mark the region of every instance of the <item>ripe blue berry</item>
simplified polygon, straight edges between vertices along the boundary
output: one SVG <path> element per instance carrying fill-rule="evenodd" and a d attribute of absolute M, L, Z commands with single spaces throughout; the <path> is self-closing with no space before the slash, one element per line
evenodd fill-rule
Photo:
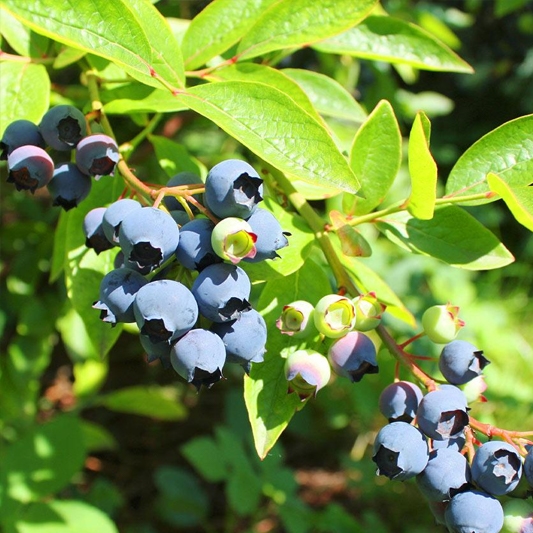
<path fill-rule="evenodd" d="M 147 280 L 140 274 L 132 270 L 125 268 L 119 268 L 112 271 L 105 275 L 100 285 L 100 289 L 99 300 L 93 304 L 93 308 L 100 310 L 100 319 L 115 326 L 117 322 L 127 323 L 136 322 L 133 310 L 133 305 L 136 294 L 140 288 L 147 284 Z"/>
<path fill-rule="evenodd" d="M 522 472 L 522 465 L 520 456 L 516 450 L 511 444 L 501 441 L 490 441 L 485 443 L 477 449 L 472 462 L 472 477 L 475 483 L 483 490 L 494 496 L 498 496 L 506 494 L 515 489 L 520 480 Z"/>
<path fill-rule="evenodd" d="M 412 478 L 423 471 L 428 461 L 429 455 L 427 441 L 423 434 L 415 427 L 405 422 L 399 421 L 384 426 L 378 433 L 374 442 L 372 459 L 376 464 L 378 468 L 377 474 L 386 476 L 390 479 L 402 481 Z"/>
<path fill-rule="evenodd" d="M 317 391 L 328 384 L 331 374 L 330 366 L 327 360 L 323 355 L 316 351 L 308 349 L 297 350 L 288 355 L 284 367 L 285 376 L 289 383 L 289 393 L 296 392 L 302 401 L 311 396 L 316 396 Z"/>
<path fill-rule="evenodd" d="M 402 421 L 410 423 L 415 417 L 420 402 L 423 396 L 422 392 L 416 384 L 406 381 L 400 381 L 391 384 L 384 389 L 381 394 L 379 400 L 379 408 L 381 413 L 387 418 L 389 422 L 398 421 Z"/>
<path fill-rule="evenodd" d="M 353 382 L 359 382 L 365 374 L 373 374 L 378 372 L 378 367 L 376 355 L 376 349 L 371 339 L 362 333 L 355 331 L 351 331 L 333 343 L 328 352 L 328 357 L 334 371 L 340 376 L 348 377 Z"/>
<path fill-rule="evenodd" d="M 177 174 L 170 178 L 166 184 L 166 187 L 174 187 L 184 185 L 198 184 L 199 186 L 203 186 L 203 182 L 199 175 L 192 172 L 185 171 Z M 166 208 L 170 211 L 179 211 L 184 212 L 184 207 L 175 197 L 168 195 L 163 198 L 163 202 Z M 192 195 L 197 201 L 201 203 L 201 194 Z M 191 205 L 190 207 L 193 213 L 197 213 L 198 211 L 197 206 Z"/>
<path fill-rule="evenodd" d="M 527 481 L 532 488 L 533 486 L 533 446 L 530 446 L 527 454 L 525 458 L 523 467 L 525 476 Z"/>
<path fill-rule="evenodd" d="M 9 154 L 7 159 L 8 169 L 8 177 L 7 182 L 14 183 L 17 190 L 29 190 L 32 194 L 37 189 L 46 186 L 52 178 L 54 170 L 54 165 L 53 161 L 46 151 L 36 146 L 30 145 L 26 145 L 15 149 Z"/>
<path fill-rule="evenodd" d="M 139 337 L 141 345 L 145 351 L 147 356 L 147 362 L 150 363 L 159 360 L 164 369 L 168 369 L 171 367 L 170 356 L 172 345 L 167 341 L 153 342 L 148 335 L 139 334 Z"/>
<path fill-rule="evenodd" d="M 89 248 L 93 248 L 98 255 L 100 252 L 113 248 L 114 246 L 107 238 L 104 232 L 103 224 L 103 220 L 106 209 L 105 207 L 98 207 L 100 208 L 95 208 L 88 212 L 83 221 L 83 230 L 86 238 L 85 245 Z"/>
<path fill-rule="evenodd" d="M 85 117 L 81 111 L 74 107 L 69 105 L 58 105 L 50 109 L 43 117 L 39 126 L 41 134 L 48 146 L 60 151 L 68 151 L 76 147 L 79 142 L 86 134 L 87 127 Z"/>
<path fill-rule="evenodd" d="M 260 208 L 256 208 L 252 214 L 246 221 L 250 226 L 252 231 L 257 237 L 255 244 L 256 252 L 254 257 L 245 258 L 245 261 L 254 263 L 269 259 L 274 259 L 280 257 L 277 251 L 285 247 L 289 244 L 287 237 L 288 233 L 283 231 L 280 224 L 273 214 L 265 209 Z"/>
<path fill-rule="evenodd" d="M 417 420 L 419 428 L 429 437 L 436 440 L 444 440 L 461 434 L 468 423 L 469 419 L 467 412 L 467 402 L 462 391 L 455 387 L 450 386 L 438 389 L 430 392 L 425 395 L 420 403 L 417 413 Z"/>
<path fill-rule="evenodd" d="M 76 147 L 76 163 L 80 170 L 87 175 L 94 176 L 96 180 L 103 176 L 108 175 L 113 176 L 116 165 L 119 160 L 119 153 L 117 143 L 110 137 L 103 134 L 94 134 L 86 137 L 80 141 Z"/>
<path fill-rule="evenodd" d="M 464 431 L 456 436 L 448 439 L 440 440 L 433 440 L 432 443 L 433 449 L 448 448 L 460 452 L 462 451 L 466 443 L 466 439 Z"/>
<path fill-rule="evenodd" d="M 263 181 L 254 169 L 246 162 L 234 159 L 230 159 L 215 165 L 209 172 L 206 178 L 204 200 L 207 207 L 219 218 L 236 217 L 244 219 L 248 218 L 262 199 L 263 189 Z"/>
<path fill-rule="evenodd" d="M 491 496 L 479 491 L 472 490 L 458 493 L 452 498 L 447 507 L 445 513 L 445 518 L 446 524 L 450 533 L 499 533 L 503 525 L 504 516 L 502 507 L 499 501 Z"/>
<path fill-rule="evenodd" d="M 445 379 L 450 383 L 456 385 L 461 385 L 466 383 L 477 377 L 490 362 L 484 357 L 483 352 L 467 341 L 459 340 L 454 340 L 446 345 L 442 351 L 439 360 L 439 368 Z"/>
<path fill-rule="evenodd" d="M 126 215 L 120 226 L 119 233 L 119 243 L 126 259 L 136 264 L 140 268 L 147 268 L 154 269 L 160 266 L 175 253 L 179 242 L 179 229 L 175 222 L 169 214 L 159 209 L 151 207 L 145 207 L 141 209 L 135 209 Z"/>
<path fill-rule="evenodd" d="M 134 210 L 139 209 L 142 207 L 140 203 L 133 199 L 124 198 L 116 201 L 109 205 L 103 216 L 102 225 L 104 233 L 109 242 L 119 245 L 119 231 L 122 221 L 128 213 Z"/>
<path fill-rule="evenodd" d="M 179 262 L 188 269 L 201 271 L 209 265 L 222 262 L 222 259 L 214 251 L 211 244 L 211 234 L 215 226 L 213 222 L 208 219 L 199 218 L 189 221 L 180 228 L 180 238 L 176 252 L 176 256 Z"/>
<path fill-rule="evenodd" d="M 165 279 L 150 282 L 139 289 L 135 297 L 133 309 L 136 321 L 142 335 L 147 335 L 153 344 L 162 343 L 171 344 L 194 327 L 198 316 L 198 307 L 195 299 L 189 289 L 179 282 Z"/>
<path fill-rule="evenodd" d="M 267 338 L 267 330 L 265 322 L 261 315 L 256 311 L 252 309 L 241 314 L 239 319 L 230 322 L 218 323 L 213 323 L 210 330 L 220 336 L 224 343 L 227 355 L 226 360 L 229 363 L 236 363 L 242 365 L 248 374 L 252 362 L 262 362 Z"/>
<path fill-rule="evenodd" d="M 66 211 L 78 206 L 80 202 L 86 198 L 90 192 L 92 183 L 90 177 L 82 173 L 74 163 L 63 163 L 56 166 L 52 178 L 47 187 L 52 197 L 54 206 L 60 206 Z"/>
<path fill-rule="evenodd" d="M 203 329 L 193 329 L 187 333 L 171 348 L 170 359 L 173 368 L 179 375 L 199 389 L 202 385 L 209 388 L 223 377 L 222 370 L 226 357 L 226 350 L 223 342 L 221 338 L 213 332 Z"/>
<path fill-rule="evenodd" d="M 245 271 L 238 266 L 225 263 L 211 265 L 203 269 L 195 280 L 192 286 L 192 292 L 197 301 L 200 312 L 203 316 L 214 322 L 223 322 L 235 320 L 240 317 L 242 312 L 248 312 L 251 308 L 248 298 L 250 297 L 251 283 Z"/>
<path fill-rule="evenodd" d="M 22 146 L 29 145 L 37 146 L 44 149 L 45 147 L 45 143 L 37 125 L 28 120 L 20 119 L 9 124 L 6 128 L 0 141 L 0 160 L 6 160 L 8 155 L 14 150 Z"/>

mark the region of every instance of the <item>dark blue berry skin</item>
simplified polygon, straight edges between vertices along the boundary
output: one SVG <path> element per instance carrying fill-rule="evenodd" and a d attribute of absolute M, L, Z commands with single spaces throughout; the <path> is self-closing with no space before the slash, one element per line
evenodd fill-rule
<path fill-rule="evenodd" d="M 448 388 L 443 387 L 428 393 L 424 396 L 417 411 L 417 422 L 420 429 L 429 437 L 436 440 L 445 440 L 456 436 L 462 433 L 469 420 L 467 412 L 467 402 L 462 391 L 454 387 Z"/>
<path fill-rule="evenodd" d="M 433 449 L 448 448 L 460 452 L 462 451 L 466 443 L 466 438 L 463 431 L 463 433 L 451 438 L 443 440 L 432 440 Z"/>
<path fill-rule="evenodd" d="M 379 400 L 379 408 L 381 413 L 387 418 L 389 422 L 398 421 L 410 422 L 415 418 L 418 407 L 423 395 L 421 390 L 416 384 L 406 381 L 400 381 L 391 384 L 384 389 L 381 394 Z"/>
<path fill-rule="evenodd" d="M 469 464 L 464 455 L 456 451 L 449 448 L 443 448 L 430 451 L 429 460 L 424 470 L 416 476 L 416 480 L 418 487 L 422 493 L 428 500 L 444 502 L 449 500 L 457 493 L 471 488 L 470 483 L 471 477 Z"/>
<path fill-rule="evenodd" d="M 106 207 L 98 207 L 100 208 L 95 208 L 88 212 L 83 221 L 83 231 L 86 238 L 85 245 L 89 248 L 93 248 L 98 255 L 100 252 L 113 248 L 114 246 L 107 238 L 104 232 L 103 223 L 103 219 L 106 211 Z"/>
<path fill-rule="evenodd" d="M 127 268 L 136 271 L 145 276 L 151 272 L 151 268 L 149 267 L 140 268 L 138 264 L 125 259 L 122 250 L 119 250 L 115 257 L 114 262 L 114 268 Z"/>
<path fill-rule="evenodd" d="M 131 211 L 121 222 L 119 232 L 119 243 L 126 260 L 137 264 L 138 268 L 147 268 L 154 269 L 160 266 L 175 253 L 179 242 L 179 230 L 177 225 L 169 214 L 159 209 L 151 207 L 146 207 Z"/>
<path fill-rule="evenodd" d="M 167 369 L 171 368 L 170 355 L 172 345 L 166 341 L 154 342 L 151 341 L 149 336 L 141 334 L 139 336 L 141 345 L 145 351 L 147 356 L 147 362 L 150 363 L 159 360 L 163 368 Z"/>
<path fill-rule="evenodd" d="M 289 234 L 283 231 L 280 224 L 273 214 L 265 209 L 260 208 L 256 208 L 247 221 L 257 238 L 255 242 L 256 252 L 254 258 L 244 258 L 245 261 L 253 263 L 259 262 L 268 259 L 274 259 L 280 257 L 277 251 L 285 247 L 289 244 L 287 237 Z"/>
<path fill-rule="evenodd" d="M 238 266 L 225 263 L 219 263 L 208 266 L 202 270 L 194 282 L 191 290 L 198 303 L 200 313 L 205 317 L 214 322 L 225 322 L 234 320 L 240 317 L 243 312 L 248 312 L 251 308 L 248 298 L 250 297 L 251 283 L 245 271 Z"/>
<path fill-rule="evenodd" d="M 203 182 L 199 175 L 192 172 L 184 171 L 175 175 L 166 183 L 166 187 L 174 187 L 183 185 L 198 184 L 199 186 L 203 186 Z M 184 211 L 184 208 L 180 202 L 173 196 L 164 196 L 163 201 L 166 208 L 170 211 Z M 192 195 L 197 201 L 201 203 L 202 194 Z M 193 205 L 189 205 L 193 213 L 197 213 L 198 211 L 197 207 Z"/>
<path fill-rule="evenodd" d="M 256 362 L 262 362 L 267 338 L 267 330 L 265 321 L 257 311 L 252 309 L 241 314 L 239 319 L 230 322 L 218 323 L 213 323 L 210 330 L 217 334 L 222 340 L 225 346 L 227 355 L 226 362 L 240 364 L 248 374 L 251 367 L 251 363 Z"/>
<path fill-rule="evenodd" d="M 77 166 L 72 163 L 64 163 L 56 165 L 53 176 L 47 187 L 52 197 L 54 206 L 60 206 L 66 211 L 78 206 L 80 202 L 86 198 L 90 192 L 92 183 L 90 177 L 80 172 Z"/>
<path fill-rule="evenodd" d="M 222 371 L 226 358 L 226 350 L 223 342 L 221 338 L 213 332 L 203 329 L 193 329 L 186 334 L 171 348 L 170 359 L 172 366 L 176 372 L 188 382 L 193 384 L 199 390 L 202 385 L 209 388 L 223 377 Z"/>
<path fill-rule="evenodd" d="M 446 524 L 450 533 L 499 533 L 503 527 L 504 519 L 503 509 L 499 501 L 491 496 L 479 491 L 472 490 L 458 493 L 452 498 L 447 507 L 445 513 L 445 518 Z"/>
<path fill-rule="evenodd" d="M 328 357 L 334 371 L 341 376 L 347 377 L 353 382 L 359 382 L 365 374 L 373 374 L 378 372 L 378 367 L 376 355 L 376 349 L 371 339 L 362 333 L 355 331 L 351 331 L 344 336 L 336 340 L 331 346 L 328 352 Z"/>
<path fill-rule="evenodd" d="M 99 300 L 93 304 L 93 308 L 97 309 L 101 311 L 100 318 L 105 322 L 115 325 L 119 322 L 126 323 L 136 322 L 133 310 L 133 304 L 136 294 L 140 288 L 147 284 L 147 280 L 139 273 L 126 268 L 118 268 L 105 275 L 101 282 L 100 289 Z"/>
<path fill-rule="evenodd" d="M 214 251 L 211 244 L 211 235 L 214 227 L 214 223 L 208 219 L 204 219 L 200 218 L 189 221 L 180 228 L 180 238 L 176 252 L 176 256 L 180 264 L 191 270 L 196 270 L 200 271 L 209 265 L 222 262 L 222 260 Z"/>
<path fill-rule="evenodd" d="M 103 134 L 94 134 L 86 137 L 79 142 L 76 148 L 76 163 L 81 172 L 94 177 L 97 181 L 102 176 L 113 176 L 116 165 L 119 160 L 119 153 L 117 143 L 110 137 Z"/>
<path fill-rule="evenodd" d="M 108 240 L 116 245 L 119 243 L 119 231 L 122 221 L 128 213 L 136 209 L 140 209 L 142 206 L 139 202 L 133 199 L 124 198 L 116 201 L 109 205 L 103 217 L 102 225 L 104 233 Z"/>
<path fill-rule="evenodd" d="M 76 147 L 82 138 L 85 137 L 87 127 L 85 117 L 81 111 L 74 107 L 69 105 L 59 105 L 50 109 L 43 117 L 39 126 L 41 134 L 47 145 L 56 150 L 63 151 L 69 151 Z"/>
<path fill-rule="evenodd" d="M 142 335 L 147 335 L 153 344 L 164 343 L 170 345 L 194 327 L 198 316 L 198 307 L 195 299 L 189 289 L 179 282 L 165 279 L 150 282 L 139 289 L 136 295 L 133 308 L 136 321 Z"/>
<path fill-rule="evenodd" d="M 377 474 L 387 476 L 389 479 L 403 481 L 414 477 L 422 472 L 426 466 L 429 458 L 429 452 L 426 438 L 417 428 L 405 422 L 399 421 L 384 426 L 377 434 L 373 447 L 373 459 L 378 468 Z"/>
<path fill-rule="evenodd" d="M 228 159 L 214 166 L 209 172 L 206 178 L 204 200 L 206 206 L 219 218 L 235 217 L 245 219 L 251 215 L 262 198 L 263 190 L 263 181 L 252 166 L 243 161 L 235 159 Z"/>
<path fill-rule="evenodd" d="M 496 496 L 500 496 L 508 493 L 515 489 L 519 482 L 522 474 L 522 465 L 520 456 L 516 450 L 511 444 L 501 441 L 490 441 L 485 443 L 477 449 L 472 462 L 472 478 L 479 488 L 492 495 Z"/>
<path fill-rule="evenodd" d="M 52 178 L 54 170 L 54 165 L 53 161 L 46 151 L 36 146 L 30 145 L 25 145 L 14 150 L 9 154 L 7 159 L 8 171 L 8 177 L 7 182 L 14 183 L 17 190 L 28 190 L 33 194 L 36 189 L 46 186 Z"/>
<path fill-rule="evenodd" d="M 470 381 L 481 374 L 482 370 L 491 362 L 483 356 L 483 352 L 467 341 L 459 340 L 454 340 L 446 345 L 442 351 L 439 360 L 439 368 L 445 379 L 450 383 L 456 385 L 461 385 Z"/>
<path fill-rule="evenodd" d="M 37 125 L 28 120 L 20 119 L 9 124 L 6 128 L 0 141 L 0 160 L 6 160 L 8 155 L 14 150 L 22 146 L 29 145 L 37 146 L 44 149 L 45 147 L 45 143 L 43 138 Z"/>
<path fill-rule="evenodd" d="M 526 479 L 530 486 L 533 487 L 533 446 L 530 446 L 527 454 L 524 461 L 523 468 Z"/>

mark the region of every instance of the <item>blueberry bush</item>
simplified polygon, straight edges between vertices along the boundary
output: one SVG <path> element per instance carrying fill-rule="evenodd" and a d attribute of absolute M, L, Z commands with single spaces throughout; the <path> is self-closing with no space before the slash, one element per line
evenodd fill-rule
<path fill-rule="evenodd" d="M 532 333 L 533 187 L 533 47 L 516 45 L 516 34 L 533 46 L 533 13 L 523 0 L 413 4 L 407 0 L 235 0 L 191 1 L 187 0 L 0 1 L 0 117 L 2 237 L 0 323 L 0 526 L 7 533 L 57 532 L 162 533 L 167 531 L 246 532 L 427 532 L 524 533 L 533 530 L 533 337 Z M 502 31 L 492 42 L 486 36 L 492 26 Z M 496 58 L 471 53 L 473 49 L 499 53 Z"/>

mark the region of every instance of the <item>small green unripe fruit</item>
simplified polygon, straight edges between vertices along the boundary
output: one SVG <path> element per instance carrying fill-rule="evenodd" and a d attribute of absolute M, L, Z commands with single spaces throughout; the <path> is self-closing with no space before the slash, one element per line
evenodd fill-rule
<path fill-rule="evenodd" d="M 356 316 L 355 329 L 362 332 L 368 331 L 377 327 L 381 321 L 382 315 L 386 308 L 386 305 L 378 301 L 375 293 L 371 292 L 365 295 L 361 295 L 353 299 L 356 310 Z"/>
<path fill-rule="evenodd" d="M 339 338 L 345 335 L 354 328 L 356 317 L 356 311 L 354 303 L 349 298 L 335 294 L 331 294 L 321 298 L 315 307 L 314 318 L 315 325 L 319 332 L 330 338 Z"/>
<path fill-rule="evenodd" d="M 281 315 L 276 322 L 276 326 L 282 333 L 287 335 L 301 338 L 309 335 L 315 331 L 313 317 L 314 309 L 313 305 L 308 302 L 303 300 L 299 300 L 291 303 L 284 306 Z"/>
<path fill-rule="evenodd" d="M 211 235 L 211 245 L 216 254 L 223 259 L 229 261 L 233 264 L 237 264 L 242 258 L 253 258 L 256 253 L 255 243 L 257 239 L 250 226 L 245 220 L 234 217 L 229 217 L 220 221 L 214 228 Z"/>
<path fill-rule="evenodd" d="M 331 375 L 331 371 L 329 363 L 325 356 L 313 350 L 307 349 L 302 349 L 294 352 L 289 355 L 286 360 L 284 369 L 286 378 L 289 383 L 289 393 L 296 392 L 300 397 L 302 401 L 315 394 L 328 383 Z"/>
<path fill-rule="evenodd" d="M 422 317 L 422 325 L 425 333 L 432 342 L 444 344 L 451 342 L 457 335 L 460 329 L 464 326 L 464 322 L 458 318 L 459 307 L 447 304 L 445 305 L 436 305 L 429 308 L 425 311 Z"/>
<path fill-rule="evenodd" d="M 504 525 L 501 533 L 523 533 L 533 530 L 533 504 L 521 499 L 511 499 L 503 504 L 504 516 Z"/>

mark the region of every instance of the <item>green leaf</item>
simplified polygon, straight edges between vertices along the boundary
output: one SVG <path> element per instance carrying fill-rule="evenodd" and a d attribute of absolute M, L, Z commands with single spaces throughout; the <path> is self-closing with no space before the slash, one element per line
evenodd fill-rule
<path fill-rule="evenodd" d="M 156 87 L 161 87 L 161 81 L 173 87 L 184 87 L 184 75 L 181 52 L 171 31 L 164 18 L 148 0 L 97 0 L 73 3 L 69 0 L 36 0 L 29 3 L 12 0 L 3 0 L 7 10 L 22 22 L 36 32 L 69 46 L 87 51 L 115 62 L 133 77 L 146 84 Z"/>
<path fill-rule="evenodd" d="M 200 176 L 205 176 L 206 170 L 203 164 L 197 159 L 192 157 L 184 146 L 163 136 L 150 135 L 148 138 L 153 146 L 159 163 L 168 176 L 172 177 L 177 173 L 186 171 L 194 173 Z"/>
<path fill-rule="evenodd" d="M 285 359 L 290 351 L 295 349 L 293 340 L 288 336 L 282 335 L 275 325 L 276 320 L 280 316 L 283 306 L 293 301 L 302 299 L 314 304 L 321 298 L 332 291 L 328 276 L 314 261 L 308 259 L 301 269 L 289 276 L 267 282 L 259 299 L 258 308 L 262 313 L 267 324 L 267 350 L 263 363 L 252 365 L 251 374 L 244 379 L 244 397 L 248 412 L 257 453 L 263 459 L 275 443 L 300 405 L 300 401 L 296 394 L 287 394 L 288 385 L 284 373 Z"/>
<path fill-rule="evenodd" d="M 420 27 L 408 22 L 388 16 L 377 16 L 373 15 L 366 18 L 361 24 L 323 42 L 313 45 L 316 49 L 324 52 L 349 55 L 362 58 L 410 65 L 425 70 L 471 73 L 473 69 L 447 46 Z"/>
<path fill-rule="evenodd" d="M 118 450 L 119 444 L 111 433 L 102 426 L 85 420 L 82 420 L 81 425 L 85 446 L 88 453 L 100 452 L 110 450 Z"/>
<path fill-rule="evenodd" d="M 372 252 L 370 245 L 358 231 L 350 225 L 348 223 L 343 214 L 333 209 L 329 214 L 334 228 L 341 245 L 341 250 L 344 255 L 351 257 L 369 257 Z"/>
<path fill-rule="evenodd" d="M 46 56 L 50 42 L 47 38 L 28 29 L 2 6 L 0 4 L 0 33 L 17 53 L 22 56 L 38 58 L 42 58 Z"/>
<path fill-rule="evenodd" d="M 450 172 L 446 185 L 446 195 L 455 197 L 468 195 L 490 193 L 490 188 L 487 182 L 487 175 L 491 172 L 496 174 L 512 186 L 528 185 L 531 181 L 531 174 L 533 170 L 533 113 L 507 122 L 485 135 L 464 152 Z M 468 205 L 490 201 L 490 196 L 485 199 L 464 202 Z"/>
<path fill-rule="evenodd" d="M 408 201 L 407 207 L 410 214 L 417 218 L 427 220 L 432 218 L 434 212 L 436 196 L 437 176 L 437 166 L 431 154 L 429 147 L 431 126 L 429 120 L 422 111 L 417 114 L 410 133 L 408 149 L 408 162 L 411 181 L 411 192 Z"/>
<path fill-rule="evenodd" d="M 533 231 L 533 187 L 530 185 L 519 187 L 512 187 L 497 175 L 493 173 L 489 173 L 487 177 L 488 184 L 491 190 L 499 195 L 504 201 L 516 220 L 531 231 Z"/>
<path fill-rule="evenodd" d="M 346 30 L 363 20 L 369 14 L 376 4 L 376 0 L 360 0 L 355 3 L 351 0 L 324 0 L 317 2 L 310 0 L 291 0 L 291 2 L 278 1 L 267 10 L 244 36 L 237 49 L 237 54 L 240 60 L 256 57 L 275 50 L 280 50 L 289 48 L 307 46 Z"/>
<path fill-rule="evenodd" d="M 237 42 L 240 38 L 248 33 L 250 29 L 266 9 L 278 0 L 226 0 L 215 0 L 206 6 L 191 22 L 182 42 L 183 55 L 185 59 L 185 65 L 188 70 L 197 68 L 216 56 L 224 52 Z"/>
<path fill-rule="evenodd" d="M 2 78 L 0 85 L 0 101 L 3 109 L 0 115 L 0 138 L 5 129 L 12 121 L 19 119 L 26 119 L 38 124 L 49 106 L 50 80 L 45 66 L 30 63 L 8 62 L 2 62 L 0 67 Z"/>
<path fill-rule="evenodd" d="M 358 215 L 368 213 L 381 203 L 394 180 L 400 167 L 402 155 L 402 136 L 391 104 L 385 100 L 381 100 L 357 132 L 350 151 L 350 163 L 351 167 L 360 180 L 362 197 L 357 197 L 350 195 L 344 195 L 345 211 Z"/>
<path fill-rule="evenodd" d="M 25 509 L 16 525 L 17 533 L 118 533 L 117 527 L 107 515 L 99 509 L 81 501 L 75 500 L 53 500 L 48 502 L 33 503 Z"/>
<path fill-rule="evenodd" d="M 224 458 L 221 453 L 219 444 L 209 437 L 197 437 L 184 445 L 180 448 L 181 452 L 185 457 L 206 480 L 213 483 L 224 481 L 228 475 L 227 466 Z"/>
<path fill-rule="evenodd" d="M 509 264 L 514 261 L 514 257 L 495 236 L 472 216 L 462 209 L 456 206 L 446 206 L 435 210 L 434 217 L 430 220 L 422 220 L 414 218 L 407 212 L 401 212 L 383 217 L 377 224 L 378 229 L 384 233 L 389 239 L 405 249 L 412 252 L 434 257 L 453 266 L 470 270 L 484 270 L 500 268 Z"/>
<path fill-rule="evenodd" d="M 354 122 L 358 124 L 365 121 L 367 114 L 361 106 L 347 90 L 339 83 L 330 77 L 320 73 L 308 70 L 289 68 L 287 69 L 282 69 L 281 72 L 296 82 L 303 90 L 307 95 L 316 110 L 323 116 L 335 118 L 345 121 Z"/>
<path fill-rule="evenodd" d="M 185 407 L 178 398 L 176 389 L 172 387 L 152 386 L 145 386 L 139 385 L 118 390 L 107 394 L 99 398 L 97 403 L 106 407 L 111 410 L 119 412 L 145 416 L 160 420 L 181 420 L 187 417 L 187 411 Z"/>
<path fill-rule="evenodd" d="M 4 488 L 3 499 L 0 505 L 1 510 L 10 499 L 27 502 L 49 495 L 65 487 L 76 473 L 82 468 L 85 458 L 85 446 L 80 422 L 75 416 L 62 414 L 58 416 L 48 423 L 37 426 L 7 448 L 6 452 L 2 459 L 2 470 L 0 480 L 0 486 Z"/>
<path fill-rule="evenodd" d="M 354 193 L 359 189 L 358 181 L 326 130 L 289 97 L 277 89 L 260 83 L 236 81 L 229 81 L 192 87 L 187 93 L 180 93 L 177 97 L 191 108 L 211 120 L 257 155 L 283 172 L 310 182 Z"/>

